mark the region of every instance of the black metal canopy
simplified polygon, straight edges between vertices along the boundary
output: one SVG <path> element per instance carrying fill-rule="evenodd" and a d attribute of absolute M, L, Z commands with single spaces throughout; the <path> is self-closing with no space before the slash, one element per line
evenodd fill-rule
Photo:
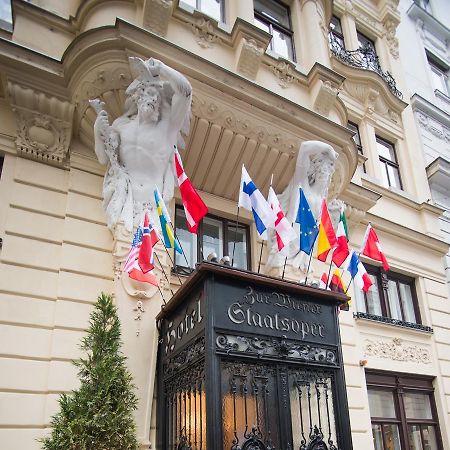
<path fill-rule="evenodd" d="M 349 300 L 346 296 L 250 272 L 209 263 L 201 263 L 157 317 L 160 333 L 158 361 L 158 448 L 168 449 L 215 450 L 289 450 L 348 450 L 352 448 L 337 312 L 337 307 Z"/>

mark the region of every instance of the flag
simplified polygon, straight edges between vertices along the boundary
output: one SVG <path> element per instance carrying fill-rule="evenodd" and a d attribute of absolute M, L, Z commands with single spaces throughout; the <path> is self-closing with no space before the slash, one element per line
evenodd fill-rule
<path fill-rule="evenodd" d="M 125 262 L 123 265 L 122 271 L 128 273 L 133 268 L 136 261 L 139 255 L 139 251 L 142 241 L 143 234 L 142 227 L 139 225 L 135 233 L 129 253 Z"/>
<path fill-rule="evenodd" d="M 123 266 L 123 272 L 128 273 L 129 277 L 138 281 L 145 282 L 157 286 L 159 285 L 157 278 L 149 272 L 145 274 L 140 269 L 138 262 L 139 250 L 142 242 L 143 232 L 142 228 L 140 225 L 136 230 L 128 256 Z"/>
<path fill-rule="evenodd" d="M 197 192 L 186 174 L 183 167 L 180 155 L 177 149 L 175 147 L 174 157 L 174 161 L 176 174 L 187 221 L 188 228 L 191 233 L 196 233 L 198 228 L 199 223 L 203 217 L 209 212 L 207 207 Z"/>
<path fill-rule="evenodd" d="M 346 287 L 341 277 L 340 270 L 336 269 L 333 274 L 330 282 L 329 285 L 330 290 L 336 292 L 345 294 L 346 290 Z"/>
<path fill-rule="evenodd" d="M 158 215 L 160 220 L 161 228 L 164 244 L 166 248 L 175 248 L 176 251 L 181 254 L 182 250 L 179 243 L 175 238 L 171 225 L 171 219 L 164 202 L 157 187 L 154 192 L 155 201 Z"/>
<path fill-rule="evenodd" d="M 338 267 L 340 267 L 348 257 L 350 253 L 348 246 L 348 240 L 345 227 L 345 216 L 342 212 L 340 218 L 337 230 L 336 237 L 337 241 L 335 249 L 333 251 L 332 260 L 334 264 Z"/>
<path fill-rule="evenodd" d="M 268 197 L 268 202 L 271 208 L 276 216 L 274 226 L 278 248 L 278 251 L 281 251 L 285 245 L 289 244 L 290 242 L 296 238 L 296 234 L 294 230 L 288 220 L 285 216 L 282 210 L 279 202 L 275 192 L 270 185 Z"/>
<path fill-rule="evenodd" d="M 344 211 L 341 211 L 340 216 L 339 222 L 342 222 L 345 234 L 348 243 L 349 239 L 348 227 Z"/>
<path fill-rule="evenodd" d="M 302 189 L 300 187 L 300 195 L 299 206 L 296 219 L 296 223 L 300 223 L 300 250 L 304 252 L 309 255 L 311 252 L 319 230 L 316 221 L 305 196 Z"/>
<path fill-rule="evenodd" d="M 383 267 L 385 271 L 389 271 L 389 265 L 385 256 L 381 249 L 381 246 L 376 233 L 369 222 L 363 241 L 360 253 L 372 259 L 382 262 Z"/>
<path fill-rule="evenodd" d="M 139 266 L 142 272 L 145 274 L 150 271 L 154 268 L 154 247 L 159 240 L 159 237 L 157 233 L 150 220 L 149 214 L 146 210 L 144 218 L 143 233 L 142 241 L 139 252 L 138 261 Z"/>
<path fill-rule="evenodd" d="M 322 262 L 326 261 L 329 251 L 336 246 L 337 242 L 336 236 L 333 227 L 331 219 L 329 215 L 327 204 L 324 198 L 322 202 L 321 214 L 321 218 L 319 226 L 319 232 L 317 250 L 317 258 Z"/>
<path fill-rule="evenodd" d="M 319 284 L 319 288 L 329 290 L 328 283 L 328 276 L 326 272 L 323 272 L 323 273 L 320 280 Z"/>
<path fill-rule="evenodd" d="M 355 251 L 353 251 L 348 265 L 347 270 L 350 273 L 355 285 L 357 287 L 367 293 L 369 289 L 372 284 L 373 284 L 365 268 L 360 259 Z"/>
<path fill-rule="evenodd" d="M 238 206 L 252 212 L 258 233 L 263 240 L 267 240 L 267 230 L 269 227 L 274 228 L 276 219 L 276 215 L 272 210 L 262 194 L 257 188 L 243 165 L 242 168 L 242 172 Z"/>

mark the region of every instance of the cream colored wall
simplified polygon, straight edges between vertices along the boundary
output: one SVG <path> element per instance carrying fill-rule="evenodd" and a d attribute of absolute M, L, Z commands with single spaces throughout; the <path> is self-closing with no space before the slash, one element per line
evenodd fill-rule
<path fill-rule="evenodd" d="M 101 202 L 102 168 L 95 163 L 93 152 L 74 140 L 71 145 L 70 169 L 66 170 L 15 156 L 13 140 L 15 133 L 12 113 L 6 100 L 0 99 L 0 152 L 7 152 L 0 185 L 0 230 L 4 243 L 0 255 L 0 419 L 0 442 L 5 450 L 26 450 L 40 448 L 35 439 L 48 431 L 50 417 L 57 409 L 58 393 L 75 388 L 78 380 L 70 361 L 79 355 L 78 345 L 84 331 L 91 306 L 100 291 L 113 292 L 117 287 L 113 280 L 113 237 L 106 227 Z M 339 95 L 351 118 L 360 120 L 363 143 L 368 152 L 369 177 L 356 175 L 353 181 L 381 194 L 381 199 L 352 230 L 352 244 L 358 248 L 368 219 L 374 223 L 393 269 L 417 277 L 417 289 L 423 322 L 433 327 L 433 335 L 386 325 L 377 325 L 353 318 L 354 305 L 340 316 L 344 359 L 354 448 L 373 448 L 364 369 L 359 364 L 360 359 L 368 359 L 367 369 L 397 370 L 436 376 L 436 400 L 444 442 L 450 446 L 450 347 L 450 311 L 441 260 L 446 248 L 440 242 L 437 209 L 423 203 L 429 195 L 420 149 L 414 144 L 417 134 L 412 114 L 407 107 L 398 124 L 380 114 L 369 114 L 363 102 L 341 91 Z M 298 60 L 297 71 L 286 69 L 288 83 L 283 84 L 276 70 L 278 61 L 267 55 L 261 57 L 253 83 L 312 110 L 320 90 L 306 75 L 316 60 L 330 67 L 326 36 L 319 25 L 323 3 L 297 0 L 291 3 Z M 49 23 L 48 18 L 18 14 L 12 40 L 59 59 L 77 33 L 102 25 L 114 24 L 116 15 L 141 26 L 139 8 L 147 2 L 122 2 L 102 3 L 88 12 L 72 28 L 62 20 Z M 221 39 L 212 47 L 203 49 L 193 31 L 196 21 L 184 11 L 177 9 L 169 22 L 165 39 L 229 71 L 235 72 L 241 46 L 230 34 L 237 15 L 251 21 L 253 8 L 233 0 L 228 12 L 227 31 L 214 30 Z M 132 308 L 129 304 L 123 317 L 127 324 L 125 348 L 142 391 L 150 392 L 138 414 L 139 435 L 142 442 L 155 434 L 155 415 L 151 416 L 152 379 L 140 359 L 144 352 L 149 366 L 154 368 L 154 360 L 148 347 L 155 340 L 154 329 L 137 342 Z M 374 137 L 376 130 L 399 143 L 402 174 L 408 177 L 406 195 L 379 186 L 379 177 Z M 428 351 L 431 362 L 412 362 L 370 354 L 366 347 L 367 339 L 395 348 L 397 338 L 401 339 L 399 355 L 410 346 Z M 231 201 L 205 193 L 204 197 L 212 213 L 234 218 L 235 206 Z M 356 25 L 364 20 L 347 9 L 342 19 L 346 41 L 355 43 Z M 399 61 L 392 57 L 378 29 L 382 60 L 397 76 L 402 70 Z M 59 2 L 39 0 L 39 5 L 66 17 L 75 13 L 75 0 L 63 8 Z M 253 269 L 257 268 L 259 245 L 252 227 Z M 328 118 L 345 123 L 336 104 L 331 102 Z M 369 2 L 367 9 L 372 17 L 378 15 L 382 2 Z M 153 304 L 144 319 L 149 323 L 159 304 Z M 171 277 L 173 290 L 178 287 L 178 281 Z M 244 214 L 244 220 L 251 224 L 250 215 Z M 335 1 L 335 8 L 341 8 L 343 2 Z M 300 30 L 308 28 L 305 37 Z"/>

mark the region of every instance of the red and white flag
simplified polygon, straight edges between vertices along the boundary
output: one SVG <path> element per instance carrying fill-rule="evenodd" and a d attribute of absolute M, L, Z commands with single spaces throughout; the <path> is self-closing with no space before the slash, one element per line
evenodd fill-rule
<path fill-rule="evenodd" d="M 156 230 L 153 226 L 150 220 L 149 213 L 145 211 L 143 230 L 142 244 L 141 244 L 139 252 L 138 261 L 139 266 L 142 272 L 145 274 L 150 271 L 154 268 L 154 247 L 159 240 L 158 234 Z"/>
<path fill-rule="evenodd" d="M 340 220 L 338 226 L 336 234 L 337 242 L 336 246 L 333 251 L 332 260 L 337 267 L 341 267 L 349 255 L 350 253 L 348 246 L 347 237 L 346 235 L 343 221 Z"/>
<path fill-rule="evenodd" d="M 319 284 L 319 288 L 329 290 L 331 289 L 328 286 L 328 277 L 327 273 L 323 272 L 322 276 L 321 276 Z"/>
<path fill-rule="evenodd" d="M 383 252 L 377 235 L 370 223 L 369 223 L 364 237 L 363 242 L 360 253 L 374 260 L 382 262 L 383 267 L 385 271 L 389 271 L 389 265 L 385 256 Z"/>
<path fill-rule="evenodd" d="M 268 200 L 267 200 L 276 217 L 273 229 L 274 228 L 276 232 L 276 238 L 278 247 L 278 251 L 280 251 L 287 245 L 297 237 L 295 232 L 293 228 L 284 214 L 275 192 L 271 185 L 269 188 Z"/>
<path fill-rule="evenodd" d="M 181 196 L 187 220 L 188 229 L 192 233 L 196 233 L 200 221 L 208 213 L 208 208 L 199 195 L 184 171 L 180 155 L 177 149 L 175 149 L 174 158 L 175 169 Z"/>

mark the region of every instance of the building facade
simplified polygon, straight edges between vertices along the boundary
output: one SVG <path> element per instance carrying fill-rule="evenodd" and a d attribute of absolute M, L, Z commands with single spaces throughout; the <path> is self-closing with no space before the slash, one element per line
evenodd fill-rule
<path fill-rule="evenodd" d="M 242 162 L 265 195 L 272 175 L 276 193 L 282 192 L 293 175 L 299 144 L 307 139 L 330 143 L 339 155 L 328 198 L 345 202 L 352 247 L 359 248 L 368 222 L 376 229 L 392 269 L 385 273 L 376 263 L 365 260 L 374 285 L 366 297 L 353 291 L 350 311 L 340 313 L 340 324 L 354 449 L 444 449 L 450 447 L 450 308 L 443 260 L 449 249 L 441 226 L 445 198 L 431 194 L 448 181 L 448 141 L 446 128 L 439 135 L 424 124 L 423 113 L 447 127 L 446 96 L 411 82 L 424 66 L 403 61 L 409 50 L 408 42 L 399 44 L 397 28 L 421 25 L 421 36 L 438 36 L 444 43 L 449 30 L 424 13 L 427 7 L 394 0 L 295 0 L 283 2 L 272 0 L 68 0 L 12 0 L 12 17 L 5 0 L 1 1 L 0 78 L 0 235 L 3 244 L 0 253 L 0 441 L 6 450 L 39 449 L 37 439 L 46 433 L 60 393 L 77 387 L 76 371 L 70 361 L 79 356 L 78 344 L 84 332 L 91 307 L 100 291 L 115 293 L 122 322 L 125 353 L 137 386 L 140 402 L 136 417 L 141 448 L 154 448 L 157 400 L 154 395 L 157 337 L 155 318 L 161 308 L 161 297 L 153 290 L 146 291 L 121 277 L 121 267 L 132 238 L 128 232 L 107 229 L 101 198 L 104 170 L 95 157 L 93 129 L 95 114 L 87 100 L 103 99 L 111 118 L 122 114 L 125 89 L 132 80 L 127 57 L 157 58 L 185 75 L 193 85 L 192 124 L 182 155 L 186 171 L 211 211 L 200 227 L 197 239 L 186 232 L 178 196 L 171 206 L 176 227 L 190 266 L 214 250 L 221 258 L 237 243 L 236 265 L 257 271 L 260 246 L 250 215 L 243 213 L 237 235 L 233 232 Z M 156 270 L 166 297 L 184 281 L 172 272 L 172 263 L 160 247 L 158 252 L 171 284 Z M 440 44 L 429 38 L 437 48 L 418 43 L 436 57 L 439 64 L 448 63 Z M 319 278 L 323 268 L 315 261 L 314 278 Z M 301 274 L 291 271 L 287 276 L 298 280 Z M 175 259 L 176 266 L 185 266 L 183 259 Z"/>

